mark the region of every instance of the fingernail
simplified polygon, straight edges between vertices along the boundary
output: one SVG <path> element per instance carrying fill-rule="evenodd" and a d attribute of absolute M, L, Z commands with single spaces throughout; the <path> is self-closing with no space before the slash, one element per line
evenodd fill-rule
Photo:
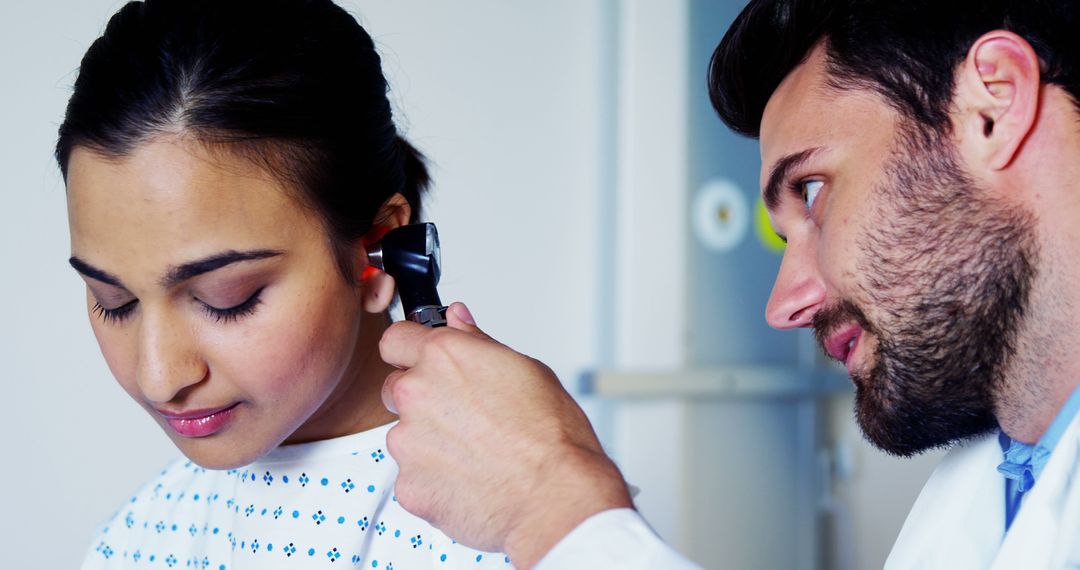
<path fill-rule="evenodd" d="M 465 304 L 461 303 L 456 303 L 455 305 L 458 318 L 470 325 L 476 326 L 475 319 Z"/>

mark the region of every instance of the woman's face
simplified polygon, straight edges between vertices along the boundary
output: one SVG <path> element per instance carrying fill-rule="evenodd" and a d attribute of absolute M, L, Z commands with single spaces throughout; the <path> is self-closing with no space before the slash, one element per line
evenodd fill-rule
<path fill-rule="evenodd" d="M 384 376 L 386 367 L 377 357 L 377 334 L 365 333 L 383 319 L 363 313 L 368 286 L 350 284 L 342 278 L 319 218 L 296 201 L 272 176 L 245 160 L 209 149 L 182 136 L 166 136 L 144 144 L 127 156 L 114 160 L 78 147 L 69 160 L 68 205 L 74 266 L 86 280 L 92 327 L 110 369 L 126 392 L 149 412 L 186 456 L 208 468 L 230 468 L 251 462 L 283 442 L 314 440 L 353 432 L 360 422 L 375 425 L 392 419 L 379 403 L 379 384 L 367 382 L 366 376 Z"/>

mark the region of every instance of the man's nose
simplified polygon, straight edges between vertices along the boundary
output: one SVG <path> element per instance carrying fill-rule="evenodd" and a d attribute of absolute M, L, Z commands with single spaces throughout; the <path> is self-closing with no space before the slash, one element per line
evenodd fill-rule
<path fill-rule="evenodd" d="M 766 308 L 766 319 L 770 326 L 782 330 L 810 326 L 814 316 L 824 303 L 826 296 L 824 283 L 815 265 L 815 257 L 812 252 L 801 249 L 793 244 L 789 244 L 785 254 Z"/>
<path fill-rule="evenodd" d="M 172 401 L 185 389 L 204 380 L 208 370 L 197 349 L 194 335 L 187 323 L 168 314 L 151 314 L 145 310 L 140 328 L 137 382 L 144 397 L 155 404 L 163 404 Z"/>

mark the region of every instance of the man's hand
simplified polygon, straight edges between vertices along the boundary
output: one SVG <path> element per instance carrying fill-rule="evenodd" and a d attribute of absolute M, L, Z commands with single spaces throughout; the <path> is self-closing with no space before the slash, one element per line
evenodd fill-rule
<path fill-rule="evenodd" d="M 566 534 L 589 516 L 607 509 L 632 506 L 625 483 L 614 464 L 604 453 L 586 417 L 548 367 L 493 340 L 477 328 L 465 306 L 456 302 L 447 312 L 449 327 L 432 329 L 405 321 L 390 326 L 379 345 L 384 361 L 400 369 L 386 378 L 382 400 L 401 420 L 387 435 L 387 448 L 401 467 L 396 486 L 397 501 L 407 510 L 428 521 L 459 542 L 481 550 L 507 552 L 518 567 L 530 568 Z"/>

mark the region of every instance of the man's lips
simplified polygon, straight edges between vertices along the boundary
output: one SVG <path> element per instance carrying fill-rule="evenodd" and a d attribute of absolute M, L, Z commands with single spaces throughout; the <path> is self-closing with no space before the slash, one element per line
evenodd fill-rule
<path fill-rule="evenodd" d="M 857 324 L 852 323 L 841 328 L 827 336 L 824 342 L 824 348 L 828 355 L 842 363 L 848 364 L 848 360 L 857 345 L 863 331 L 862 327 Z"/>

